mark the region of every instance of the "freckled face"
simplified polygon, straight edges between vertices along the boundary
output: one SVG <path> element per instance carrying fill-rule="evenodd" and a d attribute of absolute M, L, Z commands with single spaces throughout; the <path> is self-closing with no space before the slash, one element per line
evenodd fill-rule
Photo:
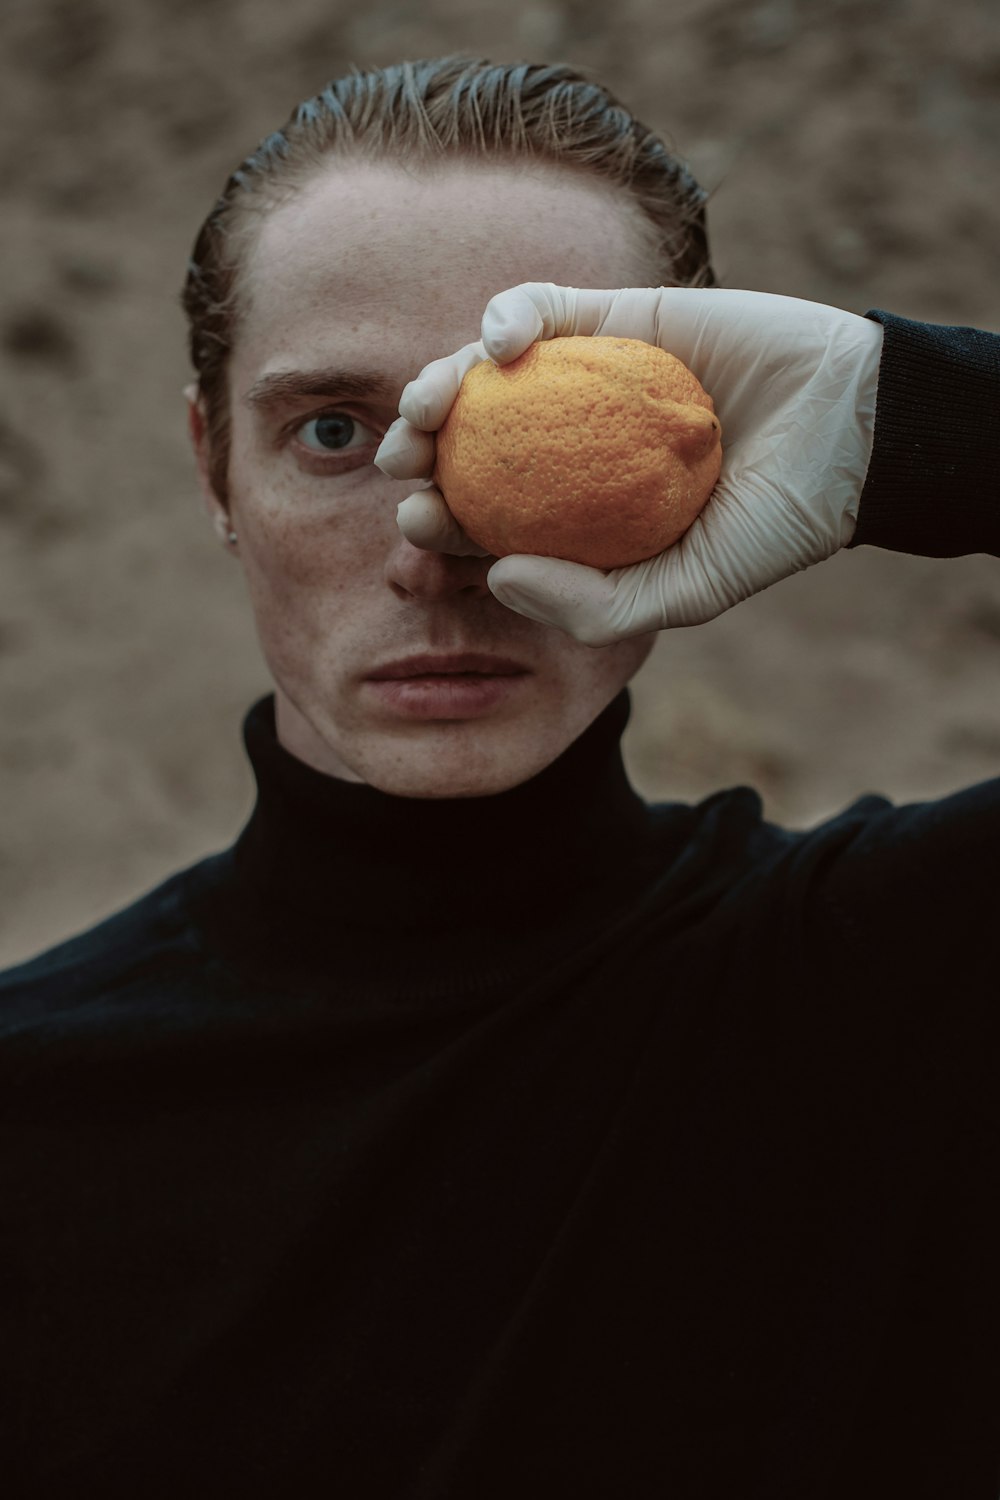
<path fill-rule="evenodd" d="M 402 388 L 425 364 L 478 337 L 481 313 L 492 294 L 527 279 L 596 287 L 649 284 L 655 273 L 626 201 L 601 186 L 557 169 L 452 164 L 432 175 L 379 164 L 334 164 L 265 218 L 244 269 L 245 312 L 232 357 L 229 504 L 262 647 L 275 683 L 279 739 L 292 753 L 324 772 L 407 796 L 459 796 L 492 793 L 526 780 L 556 758 L 615 696 L 649 653 L 650 636 L 597 650 L 513 613 L 497 602 L 484 582 L 491 560 L 442 556 L 414 548 L 397 529 L 394 512 L 412 488 L 377 471 L 372 457 L 396 410 Z"/>

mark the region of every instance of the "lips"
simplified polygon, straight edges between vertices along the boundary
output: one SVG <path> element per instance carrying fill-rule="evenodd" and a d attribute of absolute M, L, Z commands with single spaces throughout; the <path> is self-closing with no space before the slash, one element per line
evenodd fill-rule
<path fill-rule="evenodd" d="M 463 653 L 459 654 L 426 654 L 405 658 L 385 664 L 367 675 L 371 681 L 391 681 L 418 678 L 452 676 L 502 677 L 524 675 L 528 669 L 514 660 L 481 653 Z"/>
<path fill-rule="evenodd" d="M 418 654 L 379 665 L 366 679 L 365 690 L 379 706 L 379 712 L 397 721 L 451 721 L 477 719 L 508 712 L 522 702 L 531 671 L 516 660 L 484 653 L 454 653 L 450 654 Z"/>

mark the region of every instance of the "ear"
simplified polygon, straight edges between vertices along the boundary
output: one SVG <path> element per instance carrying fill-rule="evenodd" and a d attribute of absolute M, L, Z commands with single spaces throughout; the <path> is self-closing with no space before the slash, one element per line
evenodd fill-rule
<path fill-rule="evenodd" d="M 227 505 L 217 494 L 212 484 L 207 414 L 197 383 L 191 383 L 185 387 L 183 392 L 188 408 L 188 431 L 194 454 L 203 503 L 219 539 L 225 546 L 230 546 L 231 521 Z"/>

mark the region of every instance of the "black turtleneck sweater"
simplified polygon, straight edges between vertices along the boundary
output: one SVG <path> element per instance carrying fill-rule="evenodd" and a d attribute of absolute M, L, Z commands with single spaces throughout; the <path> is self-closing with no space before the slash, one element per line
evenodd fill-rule
<path fill-rule="evenodd" d="M 270 700 L 251 710 L 244 732 L 260 795 L 235 847 L 176 876 L 120 915 L 2 979 L 0 1187 L 0 1474 L 10 1500 L 229 1495 L 457 1500 L 546 1497 L 706 1500 L 995 1500 L 1000 1474 L 1000 1238 L 997 1227 L 997 883 L 1000 786 L 989 783 L 936 803 L 898 808 L 870 796 L 810 833 L 769 826 L 752 790 L 722 792 L 698 806 L 647 807 L 627 785 L 617 744 L 628 712 L 623 694 L 559 760 L 529 782 L 494 797 L 449 801 L 405 800 L 317 774 L 277 744 Z M 908 345 L 932 334 L 893 320 L 882 385 L 915 367 Z M 869 540 L 888 545 L 891 475 L 867 494 Z M 975 491 L 985 550 L 996 550 L 986 490 Z M 878 444 L 901 441 L 880 392 Z M 932 330 L 948 360 L 965 331 Z M 927 424 L 916 435 L 934 462 Z"/>

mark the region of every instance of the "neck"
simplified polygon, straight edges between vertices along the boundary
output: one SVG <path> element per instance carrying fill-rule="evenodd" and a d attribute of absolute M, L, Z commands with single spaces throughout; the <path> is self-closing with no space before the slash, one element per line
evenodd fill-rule
<path fill-rule="evenodd" d="M 531 967 L 564 930 L 578 933 L 628 899 L 629 876 L 649 836 L 649 810 L 628 784 L 618 743 L 628 717 L 628 695 L 623 692 L 556 761 L 520 786 L 485 798 L 421 799 L 398 797 L 323 774 L 290 754 L 276 738 L 273 699 L 258 703 L 245 720 L 244 736 L 259 788 L 256 808 L 234 851 L 234 877 L 226 924 L 229 948 L 258 976 L 306 977 L 364 985 L 448 989 Z"/>

